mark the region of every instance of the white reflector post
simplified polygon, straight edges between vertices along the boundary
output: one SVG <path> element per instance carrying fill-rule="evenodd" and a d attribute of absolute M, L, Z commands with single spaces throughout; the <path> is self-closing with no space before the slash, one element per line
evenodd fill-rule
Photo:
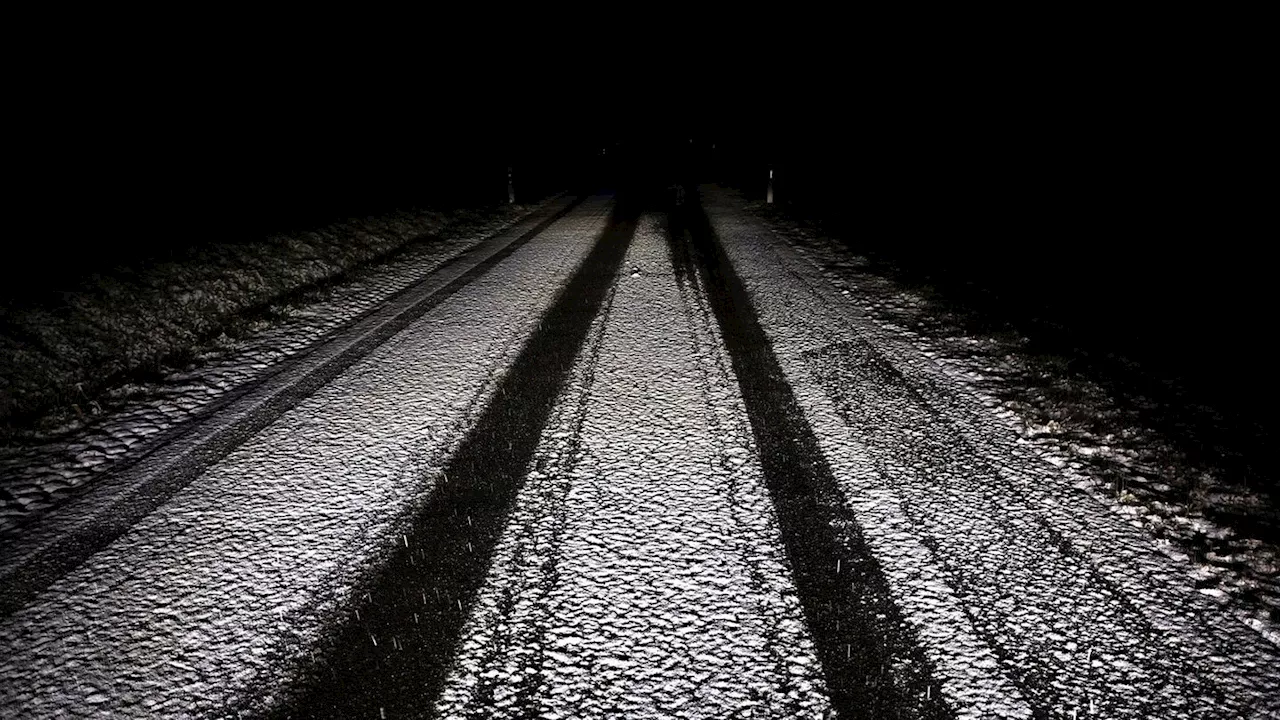
<path fill-rule="evenodd" d="M 512 205 L 515 201 L 515 196 L 513 183 L 512 166 L 509 165 L 507 169 L 508 171 L 508 202 Z"/>
<path fill-rule="evenodd" d="M 766 203 L 771 205 L 774 201 L 773 182 L 773 170 L 770 168 L 766 196 Z"/>

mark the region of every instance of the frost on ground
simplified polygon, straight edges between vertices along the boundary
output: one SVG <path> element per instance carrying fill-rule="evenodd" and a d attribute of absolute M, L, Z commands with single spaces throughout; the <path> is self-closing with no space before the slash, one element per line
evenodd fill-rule
<path fill-rule="evenodd" d="M 269 374 L 281 361 L 302 352 L 326 334 L 361 316 L 395 293 L 414 284 L 485 237 L 520 224 L 558 200 L 553 198 L 537 205 L 503 206 L 486 211 L 420 212 L 336 223 L 316 231 L 273 237 L 264 243 L 216 245 L 180 260 L 158 264 L 137 273 L 122 270 L 69 297 L 61 309 L 5 309 L 0 316 L 0 336 L 9 409 L 53 403 L 52 412 L 30 426 L 9 428 L 0 455 L 0 534 L 11 531 L 62 502 L 121 461 L 139 455 L 174 428 L 233 389 Z"/>
<path fill-rule="evenodd" d="M 1103 384 L 1073 369 L 1076 358 L 1035 351 L 1029 339 L 1008 328 L 975 321 L 971 311 L 945 302 L 927 287 L 907 287 L 818 228 L 762 206 L 742 205 L 810 262 L 840 295 L 881 326 L 909 338 L 949 376 L 980 394 L 1004 415 L 1010 433 L 1064 473 L 1118 517 L 1149 534 L 1162 553 L 1191 564 L 1187 571 L 1201 593 L 1280 646 L 1280 513 L 1274 500 L 1249 487 L 1238 468 L 1240 458 L 1225 458 L 1231 463 L 1191 457 L 1179 441 L 1160 432 L 1144 419 L 1148 413 L 1193 417 L 1198 424 L 1216 422 L 1207 407 L 1160 407 L 1155 400 L 1127 387 L 1123 377 Z"/>
<path fill-rule="evenodd" d="M 464 637 L 462 649 L 437 710 L 445 718 L 823 718 L 828 708 L 820 669 L 791 580 L 737 388 L 716 331 L 691 305 L 698 300 L 674 278 L 660 220 L 651 215 L 643 219 L 609 301 L 601 313 L 543 438 Z"/>
<path fill-rule="evenodd" d="M 402 515 L 436 480 L 442 465 L 494 391 L 496 379 L 511 362 L 557 292 L 558 283 L 579 264 L 606 223 L 610 202 L 604 198 L 581 206 L 440 304 L 236 449 L 116 540 L 0 624 L 0 717 L 232 717 L 262 713 L 349 600 L 356 581 L 399 537 Z"/>

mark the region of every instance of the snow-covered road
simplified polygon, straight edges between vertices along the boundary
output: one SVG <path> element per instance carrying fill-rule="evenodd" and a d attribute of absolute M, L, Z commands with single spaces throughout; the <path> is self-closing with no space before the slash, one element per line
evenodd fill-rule
<path fill-rule="evenodd" d="M 1072 478 L 1017 442 L 1006 421 L 906 339 L 872 322 L 730 196 L 708 188 L 700 202 L 669 212 L 607 197 L 589 198 L 243 441 L 65 573 L 2 594 L 22 600 L 0 620 L 0 710 L 4 717 L 889 718 L 1280 718 L 1280 651 L 1197 590 L 1189 570 L 1072 484 Z M 57 535 L 58 517 L 95 514 L 73 504 L 51 514 L 43 532 Z M 15 563 L 16 546 L 0 550 L 0 567 Z"/>
<path fill-rule="evenodd" d="M 998 414 L 954 382 L 912 344 L 871 322 L 809 264 L 735 209 L 729 198 L 714 194 L 706 203 L 712 226 L 753 301 L 787 378 L 841 485 L 845 497 L 888 577 L 895 598 L 917 631 L 959 716 L 988 717 L 999 707 L 1010 716 L 1147 717 L 1270 717 L 1280 712 L 1280 654 L 1262 636 L 1223 611 L 1195 587 L 1192 569 L 1157 551 L 1155 542 L 1076 487 L 1072 475 L 1015 443 L 1018 436 Z"/>
<path fill-rule="evenodd" d="M 11 680 L 0 684 L 0 715 L 15 717 L 100 716 L 176 717 L 217 715 L 226 709 L 267 700 L 288 679 L 279 675 L 299 653 L 308 653 L 331 614 L 339 611 L 357 577 L 393 539 L 408 503 L 432 489 L 440 467 L 495 387 L 495 383 L 565 278 L 581 261 L 604 226 L 613 202 L 599 197 L 584 204 L 265 428 L 111 543 L 0 623 L 0 673 Z"/>
<path fill-rule="evenodd" d="M 715 717 L 821 717 L 827 706 L 821 673 L 792 584 L 738 394 L 714 328 L 697 309 L 696 291 L 676 279 L 660 216 L 643 217 L 610 298 L 542 442 L 497 554 L 439 708 L 443 718 Z"/>

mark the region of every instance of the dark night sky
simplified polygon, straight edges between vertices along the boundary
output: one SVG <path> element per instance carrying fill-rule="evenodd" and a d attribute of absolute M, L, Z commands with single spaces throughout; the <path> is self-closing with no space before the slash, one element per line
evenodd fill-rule
<path fill-rule="evenodd" d="M 759 193 L 768 167 L 777 169 L 777 194 L 833 221 L 854 244 L 998 285 L 1016 302 L 1044 301 L 1068 312 L 1073 322 L 1101 324 L 1118 345 L 1138 337 L 1154 354 L 1182 353 L 1223 373 L 1258 367 L 1261 310 L 1272 305 L 1261 243 L 1274 234 L 1255 222 L 1268 199 L 1256 178 L 1261 99 L 1226 61 L 1208 66 L 1192 54 L 1087 52 L 1067 44 L 1032 61 L 1011 50 L 918 56 L 896 48 L 776 66 L 741 53 L 625 78 L 610 67 L 540 58 L 490 65 L 436 56 L 402 66 L 412 47 L 381 65 L 301 51 L 263 63 L 248 62 L 227 49 L 168 68 L 158 55 L 125 50 L 52 81 L 31 77 L 20 80 L 23 115 L 11 149 L 16 206 L 37 220 L 39 243 L 11 236 L 8 284 L 44 281 L 42 272 L 75 257 L 86 267 L 132 252 L 151 252 L 179 243 L 241 237 L 415 205 L 476 204 L 504 199 L 506 164 L 516 165 L 519 191 L 527 198 L 568 186 L 614 185 L 621 179 L 667 180 L 675 167 L 696 168 L 696 180 L 731 180 Z M 610 163 L 600 163 L 599 148 L 611 147 Z"/>

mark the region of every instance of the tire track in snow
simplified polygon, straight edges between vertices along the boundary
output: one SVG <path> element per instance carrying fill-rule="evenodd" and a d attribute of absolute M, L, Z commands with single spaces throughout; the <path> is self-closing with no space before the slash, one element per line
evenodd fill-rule
<path fill-rule="evenodd" d="M 557 583 L 564 531 L 569 518 L 565 501 L 582 449 L 582 427 L 593 392 L 596 364 L 616 289 L 616 283 L 590 330 L 586 347 L 573 366 L 571 379 L 556 406 L 553 418 L 547 425 L 507 527 L 496 548 L 485 587 L 480 592 L 441 697 L 434 710 L 437 716 L 461 715 L 478 720 L 486 720 L 512 708 L 529 709 L 536 703 L 535 696 L 545 681 L 546 638 L 555 620 L 549 598 Z"/>
<path fill-rule="evenodd" d="M 262 714 L 350 605 L 359 582 L 401 540 L 406 514 L 439 482 L 440 469 L 475 418 L 470 414 L 499 392 L 499 380 L 566 279 L 588 254 L 605 223 L 612 200 L 595 197 L 403 330 L 237 448 L 116 540 L 0 624 L 0 715 L 7 717 L 221 717 Z"/>
<path fill-rule="evenodd" d="M 222 458 L 419 318 L 484 274 L 577 207 L 586 197 L 578 197 L 513 239 L 505 234 L 477 248 L 476 256 L 441 268 L 425 280 L 400 291 L 319 346 L 292 359 L 260 381 L 234 391 L 210 405 L 195 423 L 174 428 L 152 451 L 94 483 L 86 494 L 35 522 L 7 542 L 0 557 L 0 618 L 10 615 L 59 578 L 127 532 L 137 522 L 163 504 Z"/>
<path fill-rule="evenodd" d="M 684 275 L 693 276 L 692 261 L 706 280 L 708 295 L 739 382 L 805 614 L 815 640 L 834 707 L 843 718 L 950 717 L 953 713 L 938 690 L 932 665 L 921 650 L 914 631 L 892 599 L 886 578 L 854 517 L 846 509 L 844 496 L 794 395 L 785 378 L 744 285 L 700 206 L 691 206 L 679 215 L 671 230 L 674 256 L 685 266 Z"/>
<path fill-rule="evenodd" d="M 309 676 L 275 712 L 276 717 L 376 717 L 391 718 L 418 717 L 428 712 L 438 695 L 461 632 L 542 431 L 616 273 L 634 233 L 638 209 L 622 199 L 594 248 L 559 293 L 516 359 L 497 384 L 497 390 L 476 423 L 449 460 L 438 482 L 402 533 L 403 542 L 363 585 L 350 618 L 332 630 L 333 642 Z"/>
<path fill-rule="evenodd" d="M 844 423 L 865 441 L 879 475 L 902 500 L 902 510 L 948 578 L 948 584 L 965 602 L 971 618 L 1027 693 L 1045 699 L 1043 707 L 1094 708 L 1086 717 L 1102 714 L 1151 716 L 1172 711 L 1203 712 L 1235 705 L 1215 683 L 1205 681 L 1183 651 L 1170 652 L 1169 640 L 1137 609 L 1122 590 L 1099 575 L 1092 565 L 1043 525 L 1044 521 L 1009 492 L 993 492 L 1000 474 L 943 420 L 919 405 L 896 372 L 886 372 L 883 361 L 858 344 L 834 344 L 814 354 L 814 373 L 823 381 Z M 1007 633 L 1010 624 L 1044 628 L 1041 636 Z M 1150 688 L 1119 699 L 1118 687 Z M 983 563 L 987 572 L 974 572 L 973 563 Z M 1123 673 L 1110 669 L 1122 660 Z"/>
<path fill-rule="evenodd" d="M 575 196 L 561 195 L 539 203 L 534 209 L 510 216 L 504 209 L 478 225 L 466 220 L 435 236 L 410 215 L 397 215 L 342 224 L 300 235 L 298 240 L 331 239 L 334 232 L 388 234 L 404 241 L 385 255 L 288 293 L 249 315 L 265 314 L 270 318 L 265 327 L 257 327 L 230 347 L 216 341 L 198 354 L 197 366 L 168 373 L 160 382 L 129 383 L 106 392 L 112 406 L 74 430 L 28 437 L 17 446 L 0 449 L 0 546 L 21 535 L 32 522 L 80 496 L 100 479 L 117 474 L 186 432 L 195 423 L 276 375 L 303 355 L 355 325 L 432 276 L 460 271 L 555 215 L 576 200 Z"/>
<path fill-rule="evenodd" d="M 844 482 L 876 542 L 920 626 L 967 625 L 1001 660 L 1002 672 L 1015 679 L 1042 716 L 1073 712 L 1079 717 L 1257 717 L 1280 712 L 1273 652 L 1257 639 L 1230 631 L 1227 617 L 1214 624 L 1194 591 L 1182 591 L 1167 561 L 1100 508 L 1073 495 L 1068 485 L 1045 469 L 1035 469 L 1020 452 L 993 439 L 991 410 L 977 408 L 911 355 L 908 344 L 854 316 L 829 287 L 805 277 L 803 262 L 784 252 L 728 206 L 716 207 L 716 226 L 732 238 L 733 257 L 747 268 L 755 296 L 765 298 L 769 331 L 785 351 L 784 366 L 825 439 L 824 450 L 837 466 L 845 466 Z M 964 611 L 950 619 L 913 598 L 921 570 L 935 577 Z M 903 562 L 902 544 L 925 545 L 915 564 Z M 948 642 L 932 648 L 945 667 Z"/>
<path fill-rule="evenodd" d="M 561 399 L 558 421 L 549 426 L 469 628 L 467 641 L 437 711 L 445 718 L 477 718 L 824 717 L 828 708 L 819 668 L 787 570 L 770 504 L 752 453 L 743 410 L 709 318 L 687 276 L 673 277 L 661 222 L 651 216 L 644 222 L 625 264 L 632 274 L 619 280 L 608 318 L 598 319 L 599 339 L 579 362 L 582 384 Z"/>

